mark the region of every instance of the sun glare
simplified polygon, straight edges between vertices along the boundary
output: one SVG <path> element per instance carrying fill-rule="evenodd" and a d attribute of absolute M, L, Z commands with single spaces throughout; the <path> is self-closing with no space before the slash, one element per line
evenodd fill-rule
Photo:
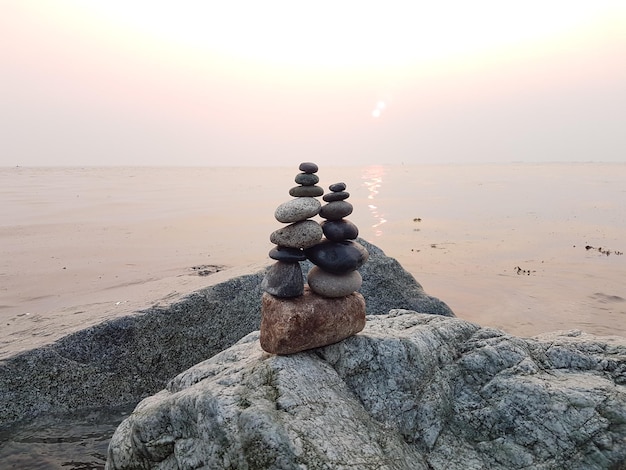
<path fill-rule="evenodd" d="M 283 0 L 210 2 L 199 0 L 185 0 L 178 2 L 151 0 L 69 0 L 76 9 L 87 9 L 98 21 L 111 22 L 128 34 L 148 36 L 158 43 L 168 42 L 175 46 L 190 48 L 198 52 L 211 53 L 238 60 L 308 67 L 363 67 L 410 66 L 421 61 L 438 60 L 470 54 L 477 54 L 512 45 L 545 41 L 607 19 L 617 11 L 624 15 L 624 7 L 618 1 L 599 1 L 529 0 L 522 2 L 504 2 L 500 0 L 452 1 L 334 1 L 296 2 Z"/>

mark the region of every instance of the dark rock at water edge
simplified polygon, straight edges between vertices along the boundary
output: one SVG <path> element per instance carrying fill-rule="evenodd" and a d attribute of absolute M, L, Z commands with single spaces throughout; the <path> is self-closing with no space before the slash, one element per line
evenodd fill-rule
<path fill-rule="evenodd" d="M 369 255 L 366 249 L 358 243 L 350 240 L 336 242 L 325 240 L 309 248 L 305 249 L 305 254 L 310 261 L 324 270 L 335 274 L 339 274 L 353 271 L 361 267 L 367 260 Z"/>
<path fill-rule="evenodd" d="M 260 348 L 258 331 L 250 334 L 228 350 L 179 374 L 165 389 L 139 404 L 134 412 L 118 428 L 109 445 L 108 470 L 144 468 L 196 468 L 199 461 L 206 468 L 301 468 L 304 461 L 307 468 L 429 470 L 623 469 L 626 462 L 626 338 L 598 338 L 578 332 L 540 335 L 534 338 L 519 338 L 462 320 L 395 309 L 387 315 L 369 318 L 363 331 L 338 343 L 289 356 L 268 355 Z"/>
<path fill-rule="evenodd" d="M 296 297 L 302 295 L 304 290 L 303 274 L 299 263 L 291 263 L 278 261 L 268 269 L 262 282 L 261 287 L 265 292 L 281 298 L 285 298 Z"/>
<path fill-rule="evenodd" d="M 108 321 L 70 335 L 50 345 L 22 353 L 0 361 L 0 430 L 22 419 L 53 411 L 61 413 L 81 409 L 112 407 L 133 403 L 163 388 L 175 375 L 229 347 L 246 334 L 260 328 L 262 284 L 266 269 L 255 274 L 237 277 L 217 285 L 197 291 L 168 307 L 156 307 L 128 316 Z M 405 308 L 427 313 L 454 316 L 446 303 L 426 294 L 421 286 L 395 259 L 387 257 L 382 250 L 360 238 L 359 243 L 366 247 L 370 255 L 368 261 L 359 269 L 364 279 L 360 291 L 366 301 L 367 313 L 371 315 L 384 314 L 394 308 Z M 305 274 L 312 266 L 308 260 L 300 263 Z"/>

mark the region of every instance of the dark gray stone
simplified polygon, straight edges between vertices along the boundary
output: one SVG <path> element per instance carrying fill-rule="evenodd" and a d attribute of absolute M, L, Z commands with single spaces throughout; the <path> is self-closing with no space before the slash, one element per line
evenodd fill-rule
<path fill-rule="evenodd" d="M 324 235 L 328 240 L 333 241 L 353 240 L 357 238 L 359 232 L 357 226 L 345 218 L 337 221 L 324 221 L 320 224 L 322 228 Z"/>
<path fill-rule="evenodd" d="M 349 198 L 350 194 L 348 192 L 344 191 L 339 191 L 341 192 L 334 192 L 328 193 L 323 196 L 323 200 L 326 202 L 341 201 L 346 199 Z"/>
<path fill-rule="evenodd" d="M 310 173 L 308 174 L 316 173 L 318 170 L 318 165 L 314 163 L 310 162 L 302 162 L 299 166 L 299 170 L 305 173 Z"/>
<path fill-rule="evenodd" d="M 319 212 L 319 216 L 325 219 L 330 220 L 339 220 L 351 214 L 353 210 L 352 204 L 346 201 L 334 201 L 322 206 Z"/>
<path fill-rule="evenodd" d="M 262 281 L 261 288 L 266 292 L 277 297 L 286 298 L 296 297 L 302 295 L 304 291 L 303 273 L 299 263 L 290 263 L 279 261 L 269 268 Z"/>
<path fill-rule="evenodd" d="M 312 185 L 314 186 L 300 186 L 292 187 L 289 191 L 289 195 L 296 197 L 317 197 L 323 195 L 324 191 L 320 186 Z"/>
<path fill-rule="evenodd" d="M 319 182 L 319 178 L 317 175 L 308 173 L 301 173 L 295 176 L 295 182 L 300 185 L 306 186 L 310 186 L 315 185 Z"/>
<path fill-rule="evenodd" d="M 346 188 L 346 184 L 342 182 L 338 182 L 340 183 L 336 183 L 329 186 L 329 189 L 334 192 L 340 192 L 345 190 Z"/>
<path fill-rule="evenodd" d="M 339 274 L 333 274 L 326 271 L 315 265 L 309 272 L 307 278 L 307 282 L 311 290 L 317 294 L 325 297 L 334 298 L 346 296 L 358 290 L 362 284 L 362 277 L 358 271 L 351 271 L 347 273 Z"/>
<path fill-rule="evenodd" d="M 278 246 L 269 251 L 269 257 L 273 259 L 278 261 L 289 262 L 297 262 L 306 260 L 306 256 L 302 249 L 286 247 L 282 246 Z"/>
<path fill-rule="evenodd" d="M 334 242 L 325 240 L 309 248 L 305 249 L 305 254 L 310 261 L 324 270 L 331 273 L 338 274 L 346 273 L 360 268 L 368 259 L 368 252 L 363 246 L 356 242 L 352 241 L 344 241 Z"/>

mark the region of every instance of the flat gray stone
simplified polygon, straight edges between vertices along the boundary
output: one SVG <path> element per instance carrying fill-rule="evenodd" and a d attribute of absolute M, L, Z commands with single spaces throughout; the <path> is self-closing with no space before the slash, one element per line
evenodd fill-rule
<path fill-rule="evenodd" d="M 291 223 L 305 220 L 316 216 L 319 212 L 322 204 L 316 199 L 312 197 L 299 197 L 280 204 L 276 209 L 274 214 L 277 221 L 284 223 Z"/>
<path fill-rule="evenodd" d="M 296 248 L 292 248 L 277 246 L 270 250 L 269 257 L 273 259 L 278 261 L 289 262 L 293 263 L 306 260 L 306 256 L 303 250 Z"/>
<path fill-rule="evenodd" d="M 300 186 L 292 187 L 289 191 L 289 195 L 296 197 L 315 197 L 322 196 L 324 192 L 323 188 L 314 184 L 313 186 Z"/>
<path fill-rule="evenodd" d="M 358 290 L 362 284 L 362 278 L 358 271 L 354 271 L 344 274 L 334 274 L 323 270 L 316 265 L 308 272 L 307 281 L 309 286 L 313 292 L 324 297 L 334 298 L 346 296 Z"/>
<path fill-rule="evenodd" d="M 331 202 L 344 200 L 350 197 L 350 193 L 345 191 L 341 191 L 339 192 L 333 192 L 325 194 L 322 199 L 326 202 Z"/>
<path fill-rule="evenodd" d="M 316 222 L 312 220 L 306 220 L 294 223 L 273 232 L 270 236 L 270 241 L 277 245 L 292 248 L 299 248 L 306 249 L 319 243 L 323 236 L 323 232 L 321 226 Z"/>

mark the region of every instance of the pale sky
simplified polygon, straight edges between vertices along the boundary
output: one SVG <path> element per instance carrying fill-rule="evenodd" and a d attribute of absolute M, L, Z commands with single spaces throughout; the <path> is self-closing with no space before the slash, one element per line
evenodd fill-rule
<path fill-rule="evenodd" d="M 528 161 L 626 161 L 626 0 L 499 0 L 379 1 L 99 0 L 0 0 L 0 166 L 77 165 L 293 165 L 293 161 L 313 161 L 323 165 L 397 164 Z"/>

